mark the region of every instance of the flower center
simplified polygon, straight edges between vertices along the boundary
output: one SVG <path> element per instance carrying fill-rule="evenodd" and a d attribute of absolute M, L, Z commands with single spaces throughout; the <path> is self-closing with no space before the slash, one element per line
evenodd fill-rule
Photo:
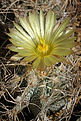
<path fill-rule="evenodd" d="M 38 48 L 39 52 L 43 52 L 44 53 L 48 51 L 48 45 L 45 44 L 45 38 L 44 40 L 41 36 L 40 41 L 40 45 L 39 43 Z"/>

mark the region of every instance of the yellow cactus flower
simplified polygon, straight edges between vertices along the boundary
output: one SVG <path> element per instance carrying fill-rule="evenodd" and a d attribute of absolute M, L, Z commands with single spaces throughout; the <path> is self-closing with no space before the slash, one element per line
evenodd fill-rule
<path fill-rule="evenodd" d="M 74 53 L 72 49 L 71 48 L 77 45 L 76 44 L 76 43 L 72 41 L 76 39 L 76 37 L 71 37 L 71 36 L 75 30 L 76 29 L 69 29 L 71 30 L 65 29 L 68 24 L 70 19 L 69 18 L 65 20 L 61 23 L 58 22 L 55 26 L 56 20 L 56 13 L 51 10 L 49 10 L 45 19 L 44 14 L 42 10 L 40 10 L 40 15 L 39 15 L 35 12 L 32 13 L 30 12 L 28 17 L 20 17 L 20 26 L 14 22 L 15 28 L 11 29 L 10 33 L 7 34 L 11 37 L 10 40 L 11 41 L 13 45 L 9 45 L 8 48 L 13 51 L 16 52 L 18 52 L 19 53 L 11 57 L 11 59 L 16 60 L 22 59 L 21 64 L 22 64 L 34 61 L 33 62 L 33 68 L 45 69 L 43 68 L 46 66 L 51 66 L 52 64 L 56 64 L 56 62 L 67 62 L 65 58 L 63 56 L 69 55 Z"/>

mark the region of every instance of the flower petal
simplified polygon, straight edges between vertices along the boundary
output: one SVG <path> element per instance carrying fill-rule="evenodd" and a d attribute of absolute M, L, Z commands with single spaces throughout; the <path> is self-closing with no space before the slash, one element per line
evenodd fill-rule
<path fill-rule="evenodd" d="M 30 49 L 24 49 L 23 47 L 19 47 L 11 45 L 6 46 L 9 47 L 7 48 L 13 51 L 22 53 L 22 51 L 24 56 L 24 53 L 29 53 L 33 53 L 33 49 L 28 48 Z M 29 54 L 27 54 L 27 55 L 28 55 Z"/>
<path fill-rule="evenodd" d="M 35 12 L 34 16 L 32 13 L 29 13 L 29 21 L 33 30 L 35 34 L 36 39 L 38 42 L 40 34 L 39 19 L 38 16 Z"/>
<path fill-rule="evenodd" d="M 16 46 L 23 47 L 25 49 L 30 49 L 28 48 L 32 49 L 31 48 L 33 49 L 33 47 L 28 45 L 28 44 L 17 41 L 15 40 L 17 39 L 8 39 Z"/>
<path fill-rule="evenodd" d="M 19 60 L 23 58 L 23 57 L 18 54 L 16 54 L 9 59 L 11 60 L 18 61 Z"/>
<path fill-rule="evenodd" d="M 23 57 L 28 56 L 35 55 L 34 50 L 30 49 L 25 49 L 21 47 L 17 47 L 12 45 L 8 47 L 9 49 L 13 51 L 18 52 L 18 54 L 22 56 Z"/>
<path fill-rule="evenodd" d="M 69 18 L 65 20 L 64 20 L 62 24 L 61 22 L 61 24 L 57 29 L 53 35 L 52 38 L 54 43 L 55 38 L 56 39 L 57 39 L 59 34 L 65 29 L 68 24 L 70 19 Z"/>
<path fill-rule="evenodd" d="M 67 64 L 68 64 L 70 63 L 66 60 L 67 59 L 62 56 L 58 55 L 58 56 L 60 60 L 59 62 L 63 62 Z"/>
<path fill-rule="evenodd" d="M 17 38 L 17 41 L 23 41 L 21 42 L 25 43 L 29 45 L 33 45 L 35 48 L 35 45 L 31 38 L 29 39 L 27 38 L 21 33 L 17 30 L 15 29 L 11 29 L 10 33 L 7 34 L 14 39 L 15 38 Z"/>
<path fill-rule="evenodd" d="M 60 48 L 64 49 L 68 49 L 73 47 L 77 45 L 77 43 L 75 42 L 71 43 L 66 44 L 68 43 L 65 44 L 61 44 L 61 43 L 55 45 L 54 48 L 58 49 L 62 49 Z"/>
<path fill-rule="evenodd" d="M 45 39 L 47 44 L 51 36 L 53 28 L 54 28 L 55 23 L 56 19 L 56 15 L 55 12 L 53 12 L 50 10 L 47 15 L 46 17 L 46 21 L 45 34 Z M 49 16 L 49 14 L 50 14 L 50 15 Z M 51 18 L 50 19 L 50 17 L 51 17 Z"/>
<path fill-rule="evenodd" d="M 35 26 L 38 36 L 41 36 L 40 31 L 40 22 L 38 14 L 36 12 L 32 12 L 34 13 L 32 14 L 34 19 L 35 25 L 37 26 Z"/>
<path fill-rule="evenodd" d="M 44 68 L 44 60 L 45 59 L 41 58 L 38 68 L 38 69 L 43 70 Z"/>
<path fill-rule="evenodd" d="M 24 57 L 28 56 L 35 55 L 34 52 L 30 51 L 26 50 L 28 51 L 24 50 L 20 50 L 18 51 L 19 53 L 18 54 Z"/>
<path fill-rule="evenodd" d="M 28 33 L 32 38 L 35 38 L 34 32 L 33 31 L 26 19 L 26 17 L 22 18 L 21 16 L 20 21 L 20 22 L 22 26 Z"/>
<path fill-rule="evenodd" d="M 34 59 L 38 56 L 32 55 L 27 57 L 26 57 L 22 60 L 20 64 L 24 65 L 22 64 L 26 63 L 25 64 L 28 62 L 32 62 L 30 61 L 36 60 Z"/>
<path fill-rule="evenodd" d="M 33 68 L 37 68 L 39 66 L 41 59 L 41 57 L 37 57 L 33 63 Z"/>
<path fill-rule="evenodd" d="M 57 62 L 65 62 L 67 64 L 70 62 L 67 62 L 66 58 L 62 57 L 64 56 L 56 55 L 52 54 L 51 57 Z"/>
<path fill-rule="evenodd" d="M 42 10 L 40 10 L 40 23 L 41 35 L 43 39 L 44 37 L 44 15 Z"/>
<path fill-rule="evenodd" d="M 49 60 L 49 56 L 45 56 L 44 59 L 44 61 L 45 65 L 49 67 L 50 65 L 51 67 L 51 62 Z"/>
<path fill-rule="evenodd" d="M 31 40 L 31 38 L 23 29 L 23 28 L 18 25 L 19 24 L 14 23 L 15 27 L 25 36 L 28 40 Z"/>
<path fill-rule="evenodd" d="M 68 38 L 62 41 L 59 42 L 55 41 L 57 42 L 53 45 L 61 45 L 70 43 L 76 39 L 76 37 L 71 37 L 69 38 Z"/>
<path fill-rule="evenodd" d="M 56 64 L 56 62 L 60 62 L 60 58 L 58 58 L 51 54 L 49 57 L 49 60 L 54 64 Z"/>
<path fill-rule="evenodd" d="M 45 32 L 46 34 L 50 26 L 50 22 L 52 14 L 52 12 L 53 11 L 49 10 L 46 17 L 45 28 Z"/>
<path fill-rule="evenodd" d="M 67 55 L 74 54 L 74 51 L 70 49 L 54 49 L 51 53 L 51 54 L 64 56 Z"/>
<path fill-rule="evenodd" d="M 72 29 L 70 30 L 66 33 L 55 40 L 56 39 L 52 39 L 52 44 L 54 44 L 54 45 L 60 42 L 65 40 L 70 36 L 72 35 L 75 30 L 76 29 Z M 68 40 L 67 39 L 67 41 L 68 41 Z"/>

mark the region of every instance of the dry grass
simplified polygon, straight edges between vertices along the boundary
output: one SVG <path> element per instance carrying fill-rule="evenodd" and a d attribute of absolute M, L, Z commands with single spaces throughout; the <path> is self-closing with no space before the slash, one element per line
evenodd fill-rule
<path fill-rule="evenodd" d="M 2 53 L 0 56 L 0 119 L 4 121 L 28 121 L 26 111 L 22 111 L 28 106 L 29 112 L 35 112 L 39 113 L 30 121 L 52 121 L 50 120 L 57 121 L 70 121 L 72 115 L 75 115 L 80 116 L 81 112 L 74 112 L 74 109 L 78 106 L 76 105 L 80 105 L 81 95 L 81 79 L 80 81 L 81 72 L 80 74 L 81 68 L 80 64 L 81 60 L 80 56 L 81 36 L 81 30 L 80 32 L 79 28 L 76 36 L 78 37 L 77 41 L 80 45 L 75 48 L 74 47 L 75 54 L 70 56 L 66 57 L 70 62 L 71 63 L 70 65 L 66 65 L 62 63 L 61 64 L 53 65 L 53 67 L 47 68 L 42 72 L 32 69 L 31 64 L 29 64 L 26 66 L 22 66 L 18 63 L 12 62 L 8 59 L 11 57 L 12 53 L 4 47 L 7 47 L 5 46 L 8 42 L 8 38 L 4 39 L 0 46 Z M 13 21 L 19 22 L 18 20 L 19 16 L 23 16 L 28 14 L 29 11 L 35 11 L 39 12 L 40 8 L 41 9 L 46 13 L 50 9 L 54 10 L 56 11 L 57 19 L 60 19 L 61 21 L 66 18 L 70 16 L 71 17 L 71 21 L 70 22 L 69 27 L 74 27 L 76 26 L 75 21 L 77 20 L 77 16 L 79 16 L 79 7 L 81 4 L 78 0 L 25 0 L 2 0 L 0 3 L 0 21 L 2 26 L 4 26 L 4 32 L 7 32 L 6 25 L 9 29 L 13 27 Z M 32 108 L 29 108 L 29 104 L 30 104 Z M 5 53 L 3 57 L 3 55 L 4 51 Z M 34 110 L 31 109 L 34 108 Z M 12 19 L 11 17 L 12 14 Z M 79 27 L 79 22 L 78 25 Z"/>

